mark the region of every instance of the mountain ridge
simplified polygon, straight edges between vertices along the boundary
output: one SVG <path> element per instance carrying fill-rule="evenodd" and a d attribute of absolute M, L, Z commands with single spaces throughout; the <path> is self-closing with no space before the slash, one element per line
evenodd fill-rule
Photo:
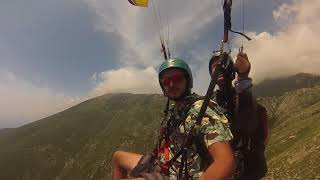
<path fill-rule="evenodd" d="M 306 73 L 297 73 L 297 74 L 280 78 L 266 79 L 263 81 L 253 86 L 253 91 L 256 97 L 265 97 L 276 96 L 280 96 L 287 92 L 292 91 L 303 88 L 312 87 L 319 85 L 320 85 L 320 76 L 318 75 Z"/>
<path fill-rule="evenodd" d="M 155 138 L 162 118 L 166 100 L 162 95 L 154 94 L 149 95 L 125 93 L 121 94 L 108 94 L 85 101 L 62 112 L 18 128 L 11 129 L 4 133 L 0 133 L 0 171 L 0 179 L 111 179 L 111 159 L 113 151 L 120 149 L 144 154 L 150 152 L 155 143 Z M 320 161 L 319 144 L 316 140 L 320 137 L 318 129 L 320 129 L 319 119 L 320 95 L 320 86 L 315 86 L 311 88 L 304 88 L 288 92 L 279 97 L 269 97 L 259 98 L 259 102 L 264 104 L 267 108 L 271 126 L 271 136 L 267 150 L 267 154 L 269 169 L 266 179 L 314 179 L 318 177 L 320 167 L 316 162 Z M 299 162 L 303 162 L 303 166 L 299 166 Z M 303 153 L 301 157 L 296 152 Z M 299 172 L 298 174 L 292 170 Z"/>

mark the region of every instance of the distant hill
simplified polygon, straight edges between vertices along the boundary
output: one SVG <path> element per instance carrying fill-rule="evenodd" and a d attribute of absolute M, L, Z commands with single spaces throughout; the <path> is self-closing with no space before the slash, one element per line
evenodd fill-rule
<path fill-rule="evenodd" d="M 155 137 L 157 131 L 155 131 L 160 124 L 165 99 L 159 95 L 109 94 L 89 100 L 62 112 L 21 127 L 10 130 L 5 136 L 0 136 L 0 179 L 8 180 L 23 179 L 41 180 L 46 179 L 110 179 L 111 160 L 112 154 L 116 149 L 124 149 L 144 153 L 149 152 L 152 147 L 155 143 L 151 137 Z"/>
<path fill-rule="evenodd" d="M 0 136 L 6 134 L 14 128 L 3 128 L 5 129 L 0 129 Z"/>
<path fill-rule="evenodd" d="M 320 85 L 320 76 L 311 74 L 303 73 L 298 73 L 298 74 L 291 76 L 282 78 L 270 79 L 265 80 L 256 85 L 254 85 L 253 90 L 256 96 L 258 97 L 279 96 L 283 95 L 286 92 L 299 89 L 302 88 L 314 87 L 315 86 Z"/>
<path fill-rule="evenodd" d="M 6 131 L 0 131 L 0 179 L 30 179 L 34 180 L 51 179 L 102 179 L 111 180 L 111 161 L 112 153 L 118 149 L 143 153 L 149 152 L 154 146 L 158 128 L 161 122 L 165 102 L 165 98 L 161 95 L 110 94 L 91 99 L 62 112 L 18 128 L 10 129 Z M 271 136 L 267 151 L 269 169 L 268 176 L 264 179 L 319 179 L 320 169 L 320 130 L 320 86 L 310 87 L 284 93 L 282 96 L 261 98 L 258 100 L 267 107 L 271 123 Z"/>

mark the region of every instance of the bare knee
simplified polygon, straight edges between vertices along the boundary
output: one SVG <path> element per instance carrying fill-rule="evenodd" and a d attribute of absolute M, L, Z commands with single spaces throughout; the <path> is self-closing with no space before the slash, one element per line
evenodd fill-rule
<path fill-rule="evenodd" d="M 142 155 L 134 153 L 127 152 L 118 150 L 114 152 L 112 157 L 113 171 L 113 180 L 117 180 L 128 177 L 127 176 L 127 172 L 132 170 L 135 167 L 142 156 Z"/>
<path fill-rule="evenodd" d="M 113 153 L 112 161 L 114 168 L 119 168 L 127 170 L 131 170 L 135 167 L 142 156 L 142 155 L 134 153 L 122 151 L 118 150 Z"/>
<path fill-rule="evenodd" d="M 127 175 L 126 170 L 122 167 L 121 162 L 122 151 L 116 151 L 115 153 L 114 151 L 112 158 L 113 173 L 112 177 L 113 175 L 113 180 L 119 180 L 128 176 Z"/>
<path fill-rule="evenodd" d="M 116 151 L 113 153 L 112 160 L 112 162 L 114 166 L 119 166 L 120 162 L 119 164 L 121 157 L 121 156 L 123 153 L 123 151 L 118 151 L 120 150 Z"/>

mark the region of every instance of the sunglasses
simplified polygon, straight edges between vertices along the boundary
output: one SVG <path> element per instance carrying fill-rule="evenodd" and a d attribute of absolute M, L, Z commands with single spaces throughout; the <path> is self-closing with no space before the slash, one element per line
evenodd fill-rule
<path fill-rule="evenodd" d="M 168 76 L 163 76 L 161 80 L 160 80 L 163 86 L 169 86 L 171 82 L 174 84 L 176 84 L 182 82 L 185 77 L 183 73 L 178 73 Z"/>

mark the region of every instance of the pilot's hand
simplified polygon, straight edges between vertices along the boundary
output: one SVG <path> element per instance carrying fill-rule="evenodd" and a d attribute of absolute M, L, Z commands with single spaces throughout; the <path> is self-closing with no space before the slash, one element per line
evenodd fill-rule
<path fill-rule="evenodd" d="M 251 65 L 249 61 L 248 57 L 246 53 L 239 52 L 239 54 L 237 56 L 235 63 L 235 67 L 237 72 L 239 76 L 244 76 L 248 77 L 248 75 L 250 71 Z"/>

